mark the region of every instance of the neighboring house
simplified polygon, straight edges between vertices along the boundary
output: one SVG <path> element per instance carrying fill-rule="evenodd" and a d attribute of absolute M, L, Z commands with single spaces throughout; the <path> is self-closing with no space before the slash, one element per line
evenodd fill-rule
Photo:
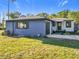
<path fill-rule="evenodd" d="M 2 28 L 2 23 L 0 23 L 0 31 Z"/>
<path fill-rule="evenodd" d="M 24 36 L 44 36 L 50 33 L 48 32 L 50 31 L 49 28 L 51 26 L 47 25 L 50 24 L 50 20 L 49 22 L 48 19 L 43 17 L 22 17 L 12 20 L 7 20 L 6 23 L 6 31 L 8 32 L 9 30 L 10 34 Z"/>
<path fill-rule="evenodd" d="M 5 29 L 6 27 L 6 20 L 2 20 L 2 28 Z"/>
<path fill-rule="evenodd" d="M 76 26 L 75 22 L 76 24 L 75 20 L 71 19 L 61 18 L 58 18 L 50 20 L 52 21 L 52 31 L 61 31 L 74 32 L 76 29 L 77 31 L 75 24 Z"/>
<path fill-rule="evenodd" d="M 64 18 L 56 19 L 50 19 L 52 20 L 42 17 L 22 17 L 12 20 L 7 20 L 6 23 L 6 31 L 7 31 L 11 32 L 9 33 L 13 35 L 28 36 L 45 36 L 49 34 L 52 34 L 54 30 L 55 31 L 63 31 L 74 32 L 75 30 L 75 21 L 73 20 L 69 20 Z"/>

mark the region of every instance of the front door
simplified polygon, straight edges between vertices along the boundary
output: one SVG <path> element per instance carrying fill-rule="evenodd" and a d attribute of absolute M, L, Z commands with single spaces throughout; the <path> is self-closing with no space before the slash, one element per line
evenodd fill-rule
<path fill-rule="evenodd" d="M 50 22 L 46 22 L 46 34 L 50 34 Z"/>
<path fill-rule="evenodd" d="M 57 31 L 61 31 L 62 29 L 62 22 L 57 22 Z"/>

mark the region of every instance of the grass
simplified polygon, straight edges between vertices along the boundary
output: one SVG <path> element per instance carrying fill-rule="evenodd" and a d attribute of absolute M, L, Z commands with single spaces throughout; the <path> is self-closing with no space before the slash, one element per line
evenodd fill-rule
<path fill-rule="evenodd" d="M 26 37 L 16 38 L 4 36 L 0 36 L 0 59 L 79 59 L 79 41 L 74 40 L 56 39 L 52 38 L 54 39 L 42 38 L 24 38 Z"/>

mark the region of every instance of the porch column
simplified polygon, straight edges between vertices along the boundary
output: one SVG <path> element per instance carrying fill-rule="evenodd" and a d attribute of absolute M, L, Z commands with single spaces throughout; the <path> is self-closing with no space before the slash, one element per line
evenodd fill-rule
<path fill-rule="evenodd" d="M 52 22 L 50 20 L 50 36 L 52 33 Z"/>

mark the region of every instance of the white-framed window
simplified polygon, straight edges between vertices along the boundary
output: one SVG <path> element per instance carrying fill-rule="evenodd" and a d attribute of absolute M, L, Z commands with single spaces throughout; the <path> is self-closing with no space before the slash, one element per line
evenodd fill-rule
<path fill-rule="evenodd" d="M 24 21 L 18 21 L 16 25 L 17 29 L 25 29 L 29 28 L 29 23 Z"/>
<path fill-rule="evenodd" d="M 71 21 L 66 21 L 66 26 L 67 28 L 71 28 Z"/>

